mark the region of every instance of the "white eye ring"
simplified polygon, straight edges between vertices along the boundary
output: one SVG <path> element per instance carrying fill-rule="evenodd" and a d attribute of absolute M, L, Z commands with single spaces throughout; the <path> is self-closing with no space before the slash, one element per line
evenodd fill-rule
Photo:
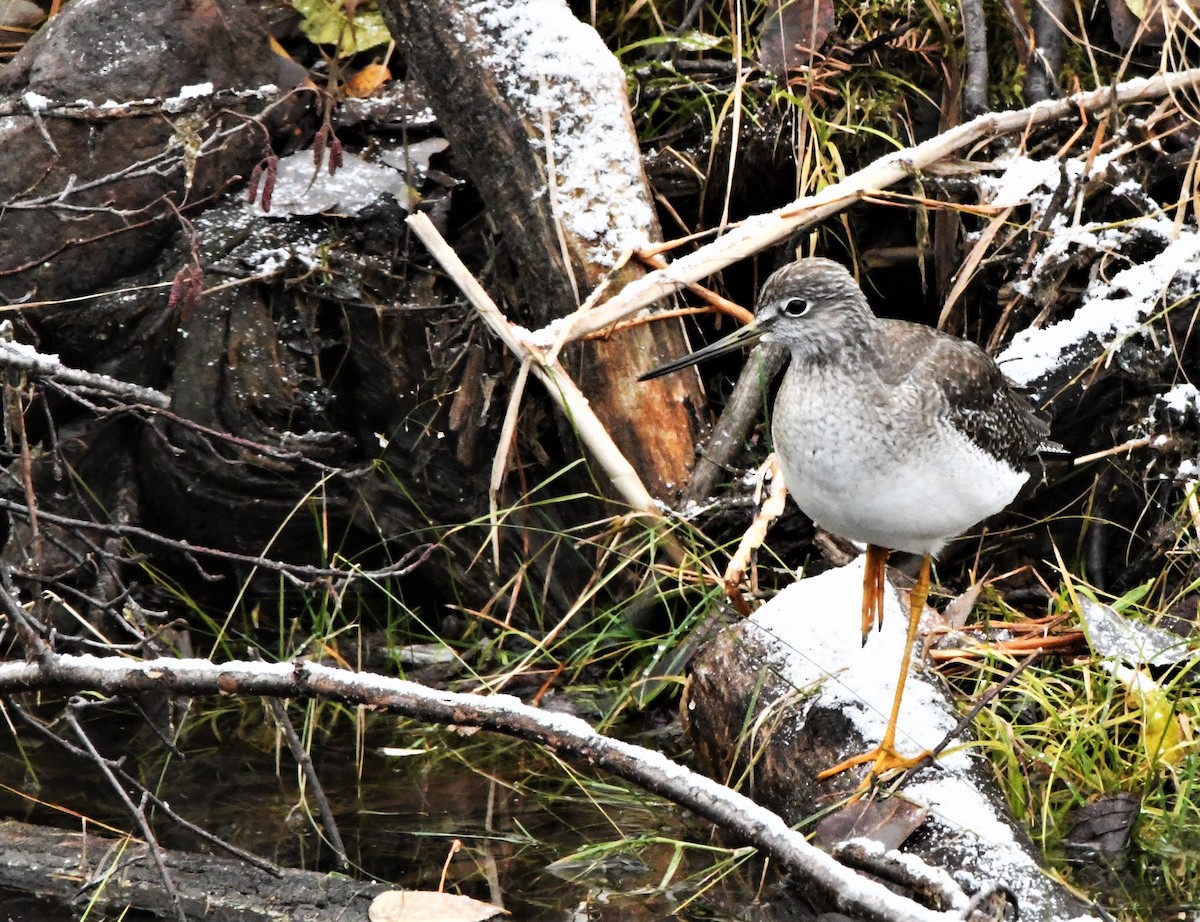
<path fill-rule="evenodd" d="M 798 298 L 792 298 L 785 302 L 782 308 L 783 313 L 790 317 L 799 317 L 807 313 L 810 307 L 809 303 L 805 300 Z"/>

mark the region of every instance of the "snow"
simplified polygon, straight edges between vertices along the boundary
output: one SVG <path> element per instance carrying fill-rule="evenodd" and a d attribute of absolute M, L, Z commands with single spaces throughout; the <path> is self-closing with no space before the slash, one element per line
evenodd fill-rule
<path fill-rule="evenodd" d="M 778 651 L 783 664 L 783 678 L 795 688 L 805 688 L 821 682 L 818 700 L 821 705 L 843 710 L 865 738 L 878 741 L 885 729 L 892 704 L 908 623 L 908 615 L 890 585 L 885 592 L 883 628 L 872 633 L 865 647 L 861 644 L 860 623 L 864 556 L 844 567 L 794 582 L 755 614 L 752 623 Z M 914 754 L 937 745 L 955 724 L 947 712 L 941 690 L 915 673 L 909 677 L 898 725 L 897 745 L 901 751 Z M 966 768 L 967 756 L 961 751 L 944 756 L 943 764 Z"/>
<path fill-rule="evenodd" d="M 1200 413 L 1200 390 L 1193 384 L 1185 382 L 1173 387 L 1163 394 L 1157 396 L 1157 401 L 1170 411 L 1183 417 L 1190 408 L 1193 413 Z"/>
<path fill-rule="evenodd" d="M 1159 253 L 1144 263 L 1130 266 L 1117 272 L 1108 280 L 1094 279 L 1084 293 L 1081 304 L 1073 316 L 1041 329 L 1030 329 L 1018 334 L 997 360 L 1005 374 L 1018 385 L 1029 385 L 1053 370 L 1083 346 L 1089 336 L 1095 337 L 1106 349 L 1139 330 L 1145 321 L 1159 309 L 1170 285 L 1192 285 L 1200 274 L 1200 238 L 1193 228 L 1185 228 Z M 1160 222 L 1159 218 L 1144 218 L 1145 222 Z"/>
<path fill-rule="evenodd" d="M 281 218 L 334 212 L 356 216 L 386 193 L 391 194 L 402 206 L 407 207 L 410 201 L 410 190 L 403 173 L 392 168 L 371 163 L 349 153 L 344 153 L 342 164 L 331 177 L 323 160 L 321 167 L 314 164 L 312 150 L 304 150 L 280 159 L 269 213 L 262 210 L 261 195 L 246 209 L 259 216 Z"/>
<path fill-rule="evenodd" d="M 210 81 L 197 84 L 182 86 L 177 94 L 164 100 L 162 106 L 164 111 L 172 113 L 182 111 L 189 100 L 211 96 L 214 91 L 214 86 Z"/>
<path fill-rule="evenodd" d="M 883 629 L 872 634 L 865 646 L 861 646 L 860 619 L 864 557 L 844 567 L 797 581 L 759 609 L 741 628 L 765 645 L 767 658 L 789 684 L 801 691 L 813 690 L 813 705 L 841 708 L 870 744 L 879 741 L 890 710 L 907 628 L 907 613 L 894 588 L 885 590 Z M 988 881 L 1029 882 L 1032 889 L 1041 885 L 1042 874 L 1035 859 L 1017 842 L 1012 825 L 967 772 L 973 761 L 966 749 L 952 747 L 936 760 L 943 771 L 922 773 L 901 791 L 903 797 L 929 807 L 932 817 L 927 834 L 944 839 L 959 853 L 973 855 L 971 873 L 956 870 L 955 875 L 968 890 Z M 937 745 L 957 722 L 940 688 L 918 671 L 909 674 L 898 725 L 897 741 L 900 751 L 912 753 Z M 1039 892 L 1017 893 L 1022 906 L 1039 905 Z"/>
<path fill-rule="evenodd" d="M 1006 375 L 1020 386 L 1032 385 L 1073 356 L 1092 337 L 1107 349 L 1138 330 L 1159 307 L 1171 284 L 1187 285 L 1197 277 L 1200 242 L 1194 227 L 1178 228 L 1165 215 L 1152 213 L 1117 225 L 1105 223 L 1072 224 L 1070 208 L 1053 215 L 1048 228 L 1049 236 L 1028 276 L 1015 286 L 1026 295 L 1033 295 L 1042 270 L 1060 265 L 1081 251 L 1123 253 L 1132 239 L 1149 237 L 1163 240 L 1164 250 L 1143 264 L 1129 266 L 1107 278 L 1092 279 L 1074 316 L 1040 329 L 1031 329 L 1020 333 L 997 359 Z M 1088 164 L 1081 159 L 1061 160 L 1055 157 L 1037 161 L 1015 152 L 996 159 L 999 175 L 981 177 L 983 199 L 997 207 L 1031 206 L 1030 222 L 1037 225 L 1064 183 L 1074 190 L 1089 176 L 1115 173 L 1113 195 L 1121 194 L 1120 190 L 1143 191 L 1122 178 L 1117 152 L 1098 155 Z"/>
<path fill-rule="evenodd" d="M 28 110 L 32 113 L 38 113 L 43 111 L 50 107 L 52 100 L 38 93 L 31 91 L 27 91 L 21 97 Z"/>
<path fill-rule="evenodd" d="M 554 189 L 553 208 L 566 229 L 590 246 L 590 259 L 603 266 L 614 266 L 622 253 L 647 243 L 646 231 L 654 224 L 653 209 L 641 181 L 641 161 L 628 124 L 625 78 L 616 60 L 593 29 L 575 18 L 563 0 L 530 0 L 521 4 L 499 0 L 480 0 L 466 8 L 467 17 L 478 20 L 488 31 L 488 37 L 469 41 L 504 83 L 506 95 L 533 126 L 546 126 L 548 135 L 531 139 L 531 143 L 543 148 Z M 465 22 L 458 26 L 465 39 L 471 39 Z"/>
<path fill-rule="evenodd" d="M 1010 207 L 1031 202 L 1038 190 L 1052 190 L 1057 187 L 1061 179 L 1062 161 L 1051 158 L 1044 160 L 1037 160 L 1014 154 L 998 157 L 994 162 L 996 166 L 1005 168 L 998 177 L 982 176 L 982 187 L 988 202 L 997 207 Z"/>

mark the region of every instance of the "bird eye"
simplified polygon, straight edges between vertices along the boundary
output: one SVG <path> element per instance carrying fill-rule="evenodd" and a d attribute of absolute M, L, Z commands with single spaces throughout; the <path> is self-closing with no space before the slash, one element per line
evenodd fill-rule
<path fill-rule="evenodd" d="M 799 317 L 804 315 L 809 309 L 809 303 L 803 299 L 793 298 L 787 301 L 783 306 L 783 311 L 787 316 L 794 317 Z"/>

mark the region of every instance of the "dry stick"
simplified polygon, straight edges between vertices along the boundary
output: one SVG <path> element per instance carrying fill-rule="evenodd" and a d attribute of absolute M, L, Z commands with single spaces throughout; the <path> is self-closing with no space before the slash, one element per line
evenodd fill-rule
<path fill-rule="evenodd" d="M 282 700 L 278 698 L 269 698 L 268 702 L 273 717 L 277 726 L 282 733 L 294 760 L 300 768 L 311 789 L 327 839 L 334 851 L 340 868 L 346 871 L 351 865 L 333 813 L 310 756 L 296 732 Z"/>
<path fill-rule="evenodd" d="M 567 321 L 573 340 L 600 331 L 688 285 L 716 272 L 838 212 L 870 192 L 880 191 L 948 156 L 982 140 L 1006 135 L 1079 113 L 1094 112 L 1115 104 L 1159 97 L 1200 84 L 1200 67 L 1138 79 L 1056 100 L 1050 100 L 1019 110 L 983 115 L 910 148 L 888 154 L 837 183 L 771 212 L 751 217 L 716 240 L 660 269 L 628 284 L 615 297 L 590 311 L 574 313 Z"/>
<path fill-rule="evenodd" d="M 516 379 L 512 389 L 499 436 L 497 449 L 493 459 L 489 484 L 489 507 L 490 533 L 495 569 L 500 573 L 501 565 L 499 534 L 499 519 L 498 500 L 503 480 L 515 442 L 515 432 L 531 361 L 527 356 L 521 361 Z"/>
<path fill-rule="evenodd" d="M 873 922 L 946 922 L 960 917 L 927 909 L 850 870 L 814 846 L 776 814 L 744 796 L 649 749 L 603 736 L 578 717 L 537 709 L 506 695 L 481 696 L 433 689 L 409 681 L 341 669 L 310 662 L 278 663 L 212 662 L 196 659 L 137 661 L 126 658 L 52 654 L 39 661 L 0 662 L 0 695 L 52 687 L 85 688 L 108 694 L 139 692 L 197 695 L 241 695 L 286 698 L 312 697 L 380 708 L 434 724 L 477 727 L 553 747 L 560 754 L 567 753 L 685 807 L 772 856 L 842 912 Z M 961 889 L 942 893 L 943 905 L 960 910 L 968 901 Z"/>
<path fill-rule="evenodd" d="M 1152 445 L 1156 436 L 1146 436 L 1136 438 L 1115 446 L 1075 458 L 1072 466 L 1079 466 L 1120 453 L 1132 451 Z"/>
<path fill-rule="evenodd" d="M 578 387 L 560 365 L 548 361 L 542 349 L 528 339 L 506 318 L 424 213 L 411 214 L 406 221 L 497 337 L 522 361 L 530 360 L 533 372 L 543 383 L 553 399 L 573 423 L 579 435 L 608 475 L 622 498 L 636 511 L 661 519 L 662 514 L 635 470 L 618 448 Z"/>
<path fill-rule="evenodd" d="M 686 287 L 719 314 L 727 314 L 743 324 L 749 323 L 754 316 L 753 312 L 705 287 L 695 283 L 689 283 Z M 655 269 L 665 269 L 669 263 L 658 254 L 644 249 L 637 251 L 637 257 L 643 262 Z M 705 310 L 701 308 L 685 309 L 687 313 L 696 313 Z M 685 311 L 673 310 L 671 316 L 681 316 Z"/>
<path fill-rule="evenodd" d="M 762 412 L 764 383 L 768 385 L 782 367 L 787 358 L 786 350 L 768 345 L 758 345 L 745 364 L 725 407 L 703 450 L 698 456 L 684 493 L 686 502 L 702 502 L 712 495 L 719 479 L 724 476 L 733 457 L 740 450 L 743 438 L 753 422 Z"/>

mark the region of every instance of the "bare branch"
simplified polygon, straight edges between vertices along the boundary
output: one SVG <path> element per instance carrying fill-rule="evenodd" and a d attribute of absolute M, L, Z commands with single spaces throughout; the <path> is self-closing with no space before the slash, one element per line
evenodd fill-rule
<path fill-rule="evenodd" d="M 204 555 L 223 560 L 244 564 L 279 573 L 295 584 L 301 585 L 323 579 L 351 579 L 356 578 L 379 579 L 407 574 L 425 561 L 437 548 L 436 544 L 427 543 L 410 548 L 400 560 L 388 566 L 374 570 L 360 570 L 350 567 L 344 569 L 291 564 L 265 557 L 239 554 L 173 539 L 141 527 L 123 524 L 96 522 L 54 514 L 38 509 L 37 514 L 39 521 L 85 532 L 96 532 L 126 538 L 143 539 L 188 555 Z M 30 507 L 0 497 L 0 510 L 26 516 L 31 514 Z"/>
<path fill-rule="evenodd" d="M 197 659 L 138 661 L 116 657 L 49 655 L 39 661 L 0 663 L 0 694 L 55 687 L 96 690 L 109 694 L 151 691 L 160 694 L 217 695 L 239 694 L 273 697 L 320 698 L 381 708 L 432 723 L 473 726 L 535 742 L 575 756 L 687 808 L 770 854 L 838 909 L 872 922 L 945 922 L 954 916 L 927 909 L 852 871 L 812 845 L 775 814 L 746 797 L 649 749 L 603 736 L 578 717 L 539 710 L 507 695 L 480 696 L 432 689 L 408 681 L 339 669 L 309 662 L 267 664 L 238 662 L 214 663 Z M 940 895 L 953 910 L 967 906 L 967 896 L 959 891 Z"/>
<path fill-rule="evenodd" d="M 0 366 L 11 368 L 34 375 L 51 379 L 61 384 L 82 388 L 95 392 L 107 393 L 118 397 L 165 410 L 170 404 L 170 397 L 160 391 L 116 379 L 108 376 L 66 366 L 55 356 L 45 355 L 28 345 L 0 339 Z"/>

